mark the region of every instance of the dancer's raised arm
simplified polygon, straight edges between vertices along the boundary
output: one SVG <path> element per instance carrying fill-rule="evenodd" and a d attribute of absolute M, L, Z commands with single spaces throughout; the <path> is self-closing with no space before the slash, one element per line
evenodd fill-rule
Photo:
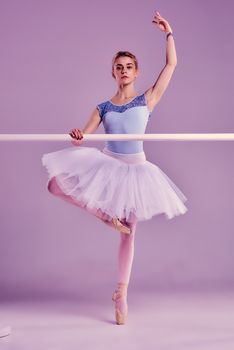
<path fill-rule="evenodd" d="M 146 90 L 145 94 L 146 98 L 150 110 L 151 112 L 161 98 L 167 87 L 174 71 L 177 64 L 177 59 L 175 46 L 174 39 L 172 34 L 172 30 L 168 22 L 157 12 L 152 22 L 155 23 L 158 28 L 167 34 L 166 58 L 166 64 L 160 73 L 156 81 L 153 86 Z"/>

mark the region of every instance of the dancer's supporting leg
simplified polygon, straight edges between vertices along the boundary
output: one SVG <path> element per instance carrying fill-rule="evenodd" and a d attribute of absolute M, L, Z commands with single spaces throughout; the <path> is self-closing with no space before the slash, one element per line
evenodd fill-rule
<path fill-rule="evenodd" d="M 129 224 L 132 230 L 131 234 L 127 235 L 123 233 L 120 233 L 120 243 L 118 253 L 118 283 L 117 287 L 112 296 L 112 300 L 115 302 L 116 318 L 116 324 L 125 324 L 126 319 L 128 311 L 127 298 L 127 291 L 131 274 L 132 267 L 134 255 L 135 235 L 137 223 L 137 219 L 135 219 L 134 222 Z"/>
<path fill-rule="evenodd" d="M 130 223 L 129 225 L 131 229 L 132 233 L 128 235 L 123 233 L 120 233 L 120 241 L 118 253 L 118 282 L 123 284 L 129 284 L 130 277 L 131 273 L 134 254 L 135 233 L 137 224 L 137 219 L 135 218 L 134 222 Z"/>

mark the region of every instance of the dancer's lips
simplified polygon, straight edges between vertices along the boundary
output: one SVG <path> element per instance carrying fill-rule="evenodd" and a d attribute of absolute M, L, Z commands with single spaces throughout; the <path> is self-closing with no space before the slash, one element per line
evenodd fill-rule
<path fill-rule="evenodd" d="M 128 78 L 128 76 L 124 76 L 121 78 Z"/>

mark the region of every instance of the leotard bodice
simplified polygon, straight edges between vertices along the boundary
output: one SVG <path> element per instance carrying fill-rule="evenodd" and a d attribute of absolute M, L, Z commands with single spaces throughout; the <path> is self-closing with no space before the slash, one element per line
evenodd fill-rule
<path fill-rule="evenodd" d="M 113 104 L 110 100 L 101 103 L 97 105 L 97 108 L 105 129 L 105 133 L 110 134 L 123 134 L 127 133 L 132 134 L 144 134 L 146 129 L 147 124 L 151 115 L 146 102 L 145 93 L 137 96 L 127 103 L 120 105 Z M 122 153 L 137 153 L 143 151 L 143 140 L 132 140 L 128 141 L 106 141 L 106 148 L 113 152 Z"/>

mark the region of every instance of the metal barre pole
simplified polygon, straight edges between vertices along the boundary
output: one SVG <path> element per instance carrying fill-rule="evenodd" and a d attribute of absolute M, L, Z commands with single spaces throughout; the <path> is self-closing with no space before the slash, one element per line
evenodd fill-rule
<path fill-rule="evenodd" d="M 155 141 L 171 141 L 198 141 L 202 140 L 223 141 L 234 141 L 234 133 L 185 133 L 163 134 L 147 134 L 84 134 L 84 141 L 88 141 L 119 140 L 132 140 Z M 0 141 L 76 141 L 68 134 L 0 134 Z"/>

